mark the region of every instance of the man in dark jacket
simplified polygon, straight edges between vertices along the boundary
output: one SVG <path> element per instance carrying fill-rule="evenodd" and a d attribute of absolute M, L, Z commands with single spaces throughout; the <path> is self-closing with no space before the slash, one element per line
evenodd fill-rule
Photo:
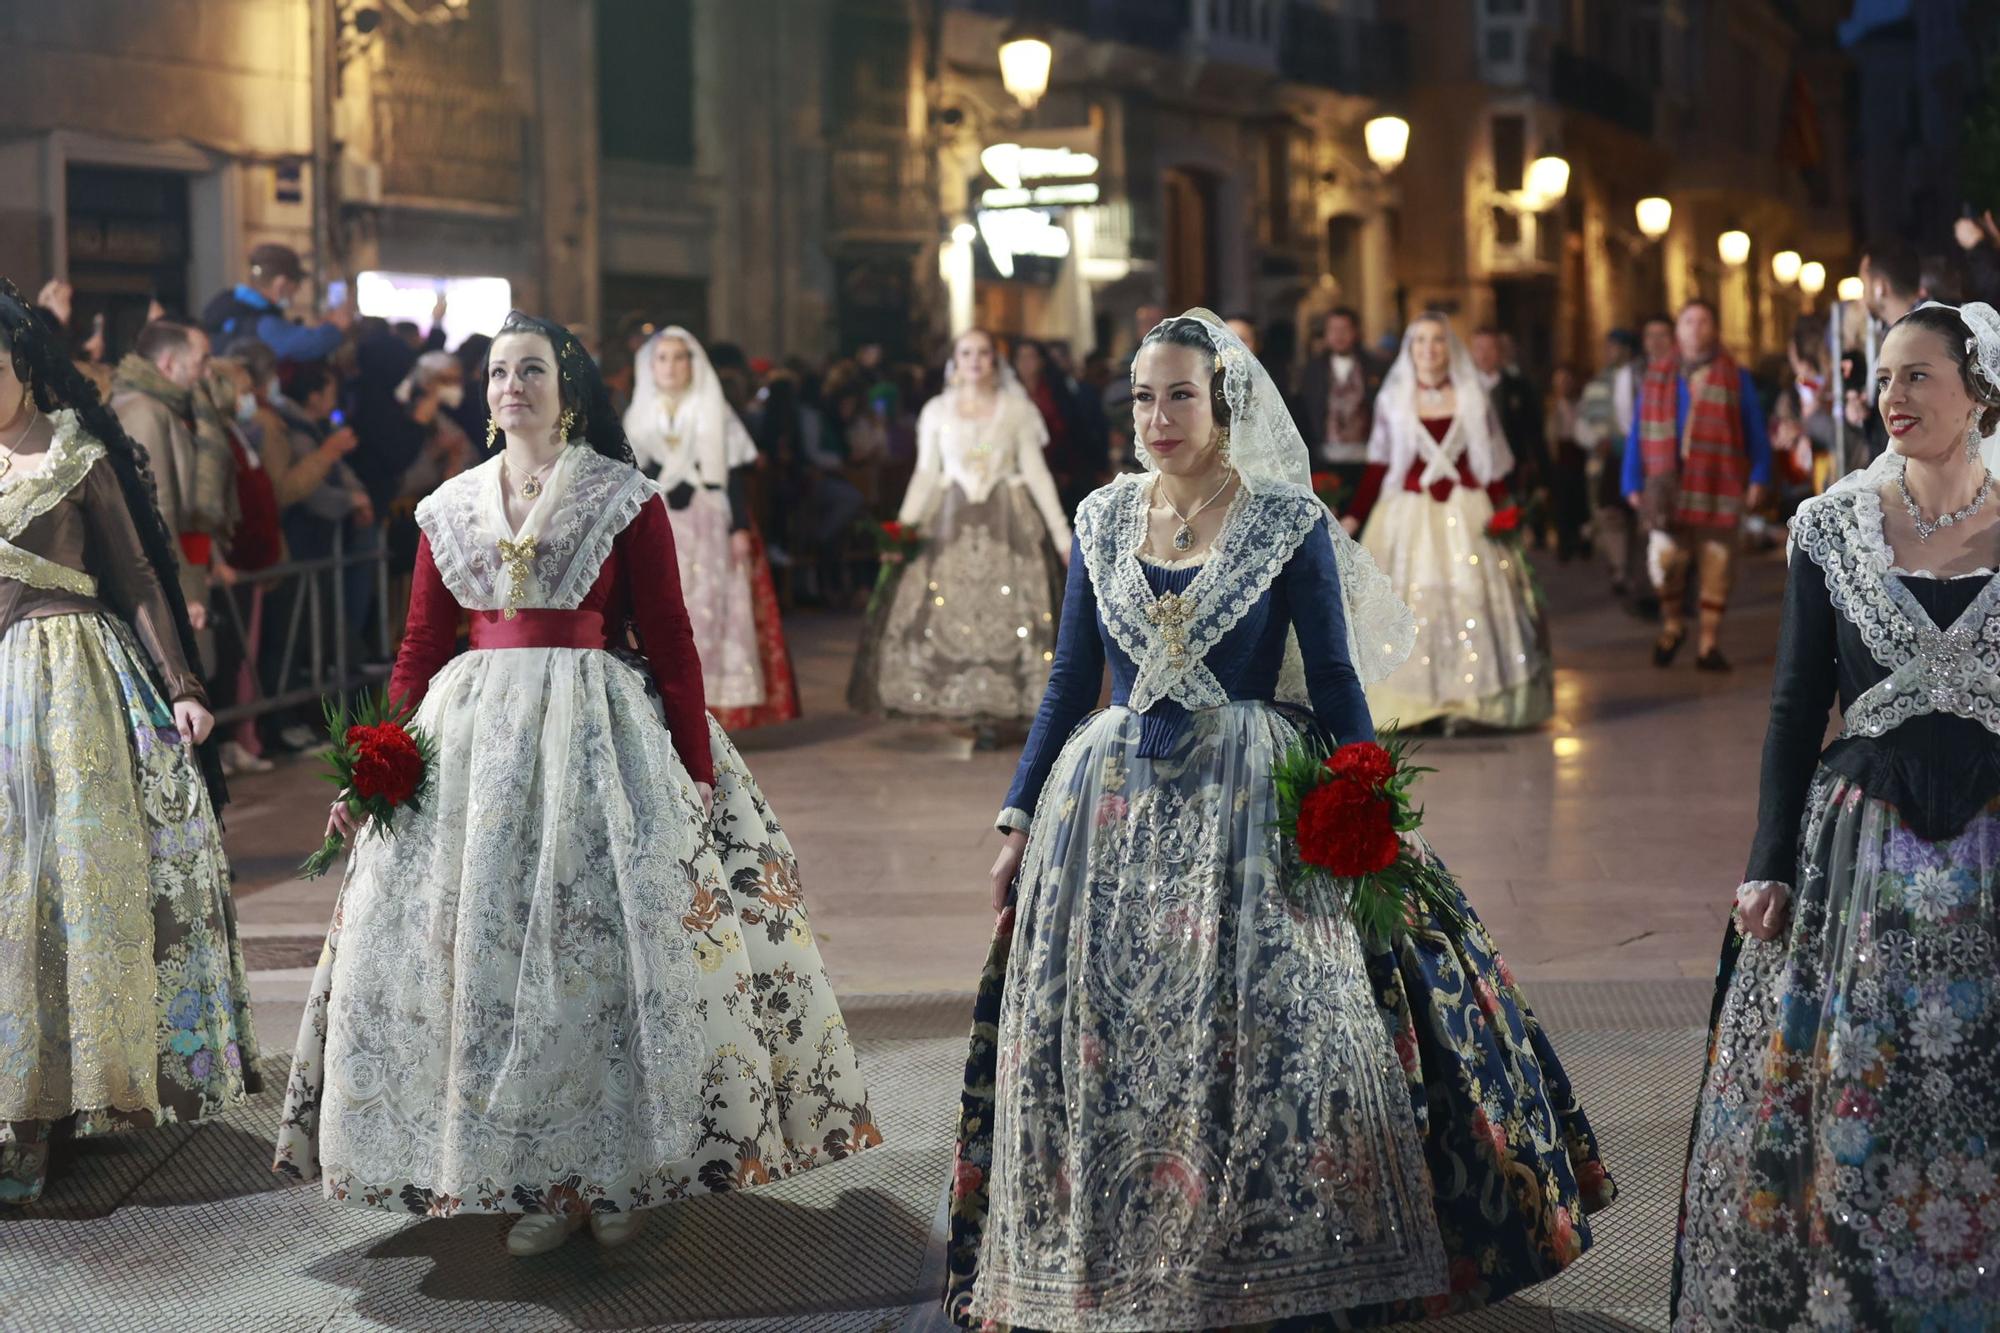
<path fill-rule="evenodd" d="M 1526 504 L 1548 484 L 1548 464 L 1543 401 L 1523 374 L 1506 364 L 1505 350 L 1499 331 L 1489 326 L 1475 330 L 1468 349 L 1515 461 L 1514 492 Z M 1545 541 L 1545 532 L 1537 530 L 1537 543 Z"/>
<path fill-rule="evenodd" d="M 1358 314 L 1347 307 L 1337 307 L 1326 315 L 1323 324 L 1323 348 L 1304 367 L 1299 382 L 1298 406 L 1303 433 L 1316 465 L 1340 476 L 1346 495 L 1352 496 L 1365 469 L 1375 401 L 1382 379 L 1382 369 L 1363 347 Z"/>

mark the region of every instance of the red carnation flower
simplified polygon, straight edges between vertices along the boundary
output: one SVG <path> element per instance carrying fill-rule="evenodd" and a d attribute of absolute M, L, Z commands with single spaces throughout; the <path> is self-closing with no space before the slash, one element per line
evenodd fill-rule
<path fill-rule="evenodd" d="M 1348 778 L 1335 778 L 1310 791 L 1301 802 L 1298 820 L 1298 840 L 1302 859 L 1337 877 L 1347 878 L 1377 873 L 1392 867 L 1400 853 L 1400 843 L 1394 828 L 1392 803 Z"/>
<path fill-rule="evenodd" d="M 1522 515 L 1520 508 L 1514 504 L 1495 512 L 1486 529 L 1489 535 L 1505 535 L 1517 531 L 1521 525 Z"/>
<path fill-rule="evenodd" d="M 891 521 L 882 524 L 882 532 L 889 538 L 893 540 L 900 540 L 904 534 L 903 526 L 899 522 Z"/>
<path fill-rule="evenodd" d="M 1375 742 L 1356 742 L 1339 747 L 1325 762 L 1326 769 L 1338 778 L 1348 779 L 1372 791 L 1378 791 L 1395 776 L 1395 763 L 1388 751 Z"/>
<path fill-rule="evenodd" d="M 422 756 L 414 740 L 401 728 L 392 724 L 349 728 L 346 739 L 354 751 L 353 792 L 364 800 L 380 797 L 392 805 L 403 805 L 414 795 L 422 778 L 423 768 Z"/>

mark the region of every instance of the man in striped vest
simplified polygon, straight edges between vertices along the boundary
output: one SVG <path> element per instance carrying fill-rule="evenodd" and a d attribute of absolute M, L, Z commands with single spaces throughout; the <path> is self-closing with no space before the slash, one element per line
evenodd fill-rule
<path fill-rule="evenodd" d="M 1732 586 L 1741 514 L 1760 505 L 1771 476 L 1772 455 L 1764 414 L 1752 380 L 1720 346 L 1716 311 L 1698 298 L 1681 308 L 1674 331 L 1678 357 L 1654 361 L 1646 370 L 1624 460 L 1624 491 L 1648 532 L 1647 565 L 1661 597 L 1662 631 L 1653 651 L 1656 667 L 1670 666 L 1687 638 L 1685 600 L 1692 572 L 1699 601 L 1697 668 L 1725 672 L 1730 665 L 1719 650 L 1719 630 Z"/>

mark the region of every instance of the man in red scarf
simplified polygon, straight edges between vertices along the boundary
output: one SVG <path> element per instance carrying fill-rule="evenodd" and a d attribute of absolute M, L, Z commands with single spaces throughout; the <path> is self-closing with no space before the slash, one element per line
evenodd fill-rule
<path fill-rule="evenodd" d="M 1708 302 L 1696 298 L 1682 307 L 1674 329 L 1678 358 L 1655 361 L 1646 370 L 1624 460 L 1624 491 L 1648 531 L 1648 564 L 1662 602 L 1662 633 L 1653 650 L 1656 666 L 1669 666 L 1686 640 L 1685 597 L 1691 571 L 1696 575 L 1699 602 L 1698 669 L 1727 672 L 1729 664 L 1719 650 L 1719 628 L 1732 586 L 1741 514 L 1760 505 L 1771 476 L 1772 456 L 1764 415 L 1751 377 L 1720 347 L 1716 311 Z"/>

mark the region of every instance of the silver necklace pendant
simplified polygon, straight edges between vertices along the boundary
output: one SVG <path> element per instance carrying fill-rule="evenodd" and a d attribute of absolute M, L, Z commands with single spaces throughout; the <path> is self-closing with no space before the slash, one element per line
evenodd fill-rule
<path fill-rule="evenodd" d="M 1185 521 L 1174 533 L 1172 539 L 1172 546 L 1179 551 L 1185 551 L 1191 547 L 1194 539 L 1191 528 Z"/>

